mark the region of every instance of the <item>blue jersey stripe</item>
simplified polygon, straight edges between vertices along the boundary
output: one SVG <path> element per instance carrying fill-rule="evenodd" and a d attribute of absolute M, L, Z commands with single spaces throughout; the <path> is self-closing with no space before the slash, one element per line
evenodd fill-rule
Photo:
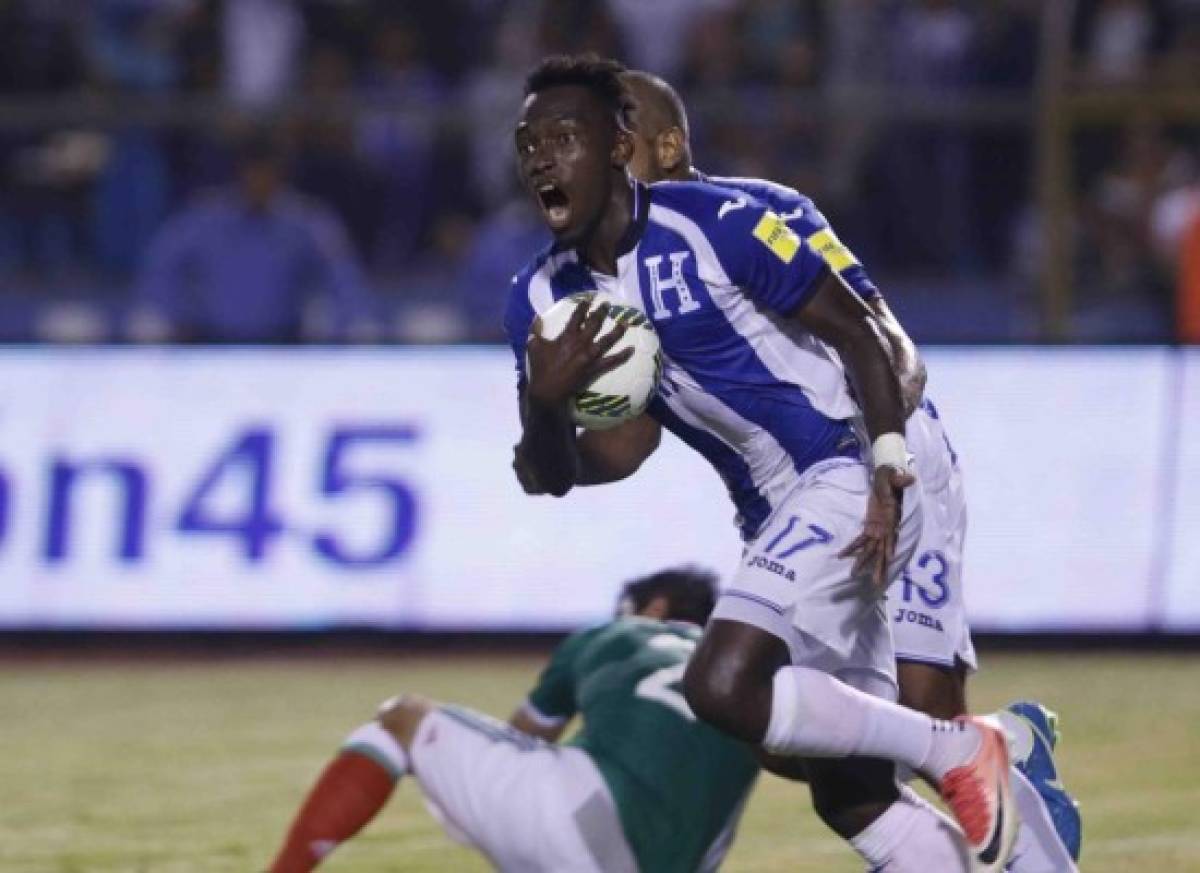
<path fill-rule="evenodd" d="M 744 539 L 751 540 L 756 536 L 772 510 L 766 498 L 756 487 L 748 465 L 744 458 L 711 433 L 689 425 L 671 410 L 662 396 L 656 396 L 648 408 L 648 412 L 665 427 L 698 452 L 714 467 L 725 483 L 738 511 L 737 523 Z"/>

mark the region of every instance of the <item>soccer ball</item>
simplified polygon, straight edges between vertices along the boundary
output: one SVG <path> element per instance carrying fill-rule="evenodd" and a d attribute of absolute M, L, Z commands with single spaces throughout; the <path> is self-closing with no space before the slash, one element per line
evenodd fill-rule
<path fill-rule="evenodd" d="M 654 396 L 662 371 L 662 361 L 660 341 L 649 319 L 636 308 L 617 303 L 609 297 L 598 292 L 582 292 L 565 297 L 546 310 L 534 324 L 534 328 L 543 338 L 554 339 L 561 334 L 581 300 L 590 300 L 589 312 L 602 302 L 609 303 L 608 314 L 598 336 L 602 337 L 619 324 L 626 326 L 626 334 L 607 354 L 613 356 L 628 348 L 634 348 L 634 354 L 617 368 L 602 374 L 587 385 L 571 400 L 570 411 L 573 421 L 584 429 L 601 430 L 612 428 L 641 414 Z"/>

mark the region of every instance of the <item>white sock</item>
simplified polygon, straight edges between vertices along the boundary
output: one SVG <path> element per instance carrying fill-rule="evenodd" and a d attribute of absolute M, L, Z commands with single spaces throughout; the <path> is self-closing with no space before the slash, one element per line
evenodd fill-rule
<path fill-rule="evenodd" d="M 921 772 L 928 774 L 940 782 L 948 772 L 970 760 L 978 750 L 982 742 L 982 736 L 978 727 L 968 722 L 931 719 L 932 725 L 932 740 L 929 752 L 924 763 L 913 768 Z"/>
<path fill-rule="evenodd" d="M 377 722 L 373 721 L 356 728 L 346 739 L 341 746 L 341 751 L 352 751 L 370 758 L 398 779 L 409 771 L 408 756 L 395 737 Z"/>
<path fill-rule="evenodd" d="M 811 668 L 793 666 L 780 669 L 774 676 L 771 714 L 763 745 L 769 752 L 793 756 L 838 757 L 857 755 L 889 759 L 940 779 L 950 770 L 970 759 L 978 748 L 980 741 L 978 729 L 969 724 L 941 721 L 859 691 L 827 674 Z"/>
<path fill-rule="evenodd" d="M 1013 795 L 1021 820 L 1015 847 L 1007 869 L 1013 873 L 1077 873 L 1077 867 L 1059 836 L 1044 802 L 1034 786 L 1014 767 L 1009 771 Z"/>
<path fill-rule="evenodd" d="M 864 830 L 850 840 L 851 845 L 873 870 L 885 870 L 889 873 L 965 873 L 970 869 L 967 851 L 960 832 L 956 825 L 906 787 L 901 790 L 901 798 Z"/>

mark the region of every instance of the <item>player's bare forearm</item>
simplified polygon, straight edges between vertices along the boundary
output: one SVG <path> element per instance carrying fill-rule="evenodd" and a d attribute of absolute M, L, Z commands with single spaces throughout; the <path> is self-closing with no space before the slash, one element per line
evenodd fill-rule
<path fill-rule="evenodd" d="M 898 375 L 891 356 L 891 349 L 878 320 L 864 302 L 835 273 L 828 273 L 809 302 L 792 316 L 801 326 L 837 350 L 853 383 L 864 417 L 867 430 L 872 439 L 889 432 L 903 433 L 905 417 Z"/>
<path fill-rule="evenodd" d="M 541 403 L 524 394 L 521 401 L 523 429 L 521 440 L 515 448 L 514 468 L 525 491 L 531 494 L 547 493 L 561 498 L 579 481 L 581 465 L 576 443 L 575 429 L 565 403 L 553 404 Z"/>
<path fill-rule="evenodd" d="M 576 471 L 572 480 L 567 473 L 544 472 L 546 458 L 554 458 L 556 451 L 544 451 L 540 453 L 525 439 L 516 447 L 514 465 L 519 480 L 527 493 L 534 494 L 555 493 L 548 488 L 548 484 L 571 481 L 574 485 L 591 486 L 616 482 L 631 476 L 658 447 L 661 437 L 661 425 L 648 415 L 642 415 L 613 429 L 602 431 L 581 430 L 575 438 Z M 566 455 L 565 447 L 561 447 L 559 454 Z M 569 466 L 569 459 L 562 462 Z"/>
<path fill-rule="evenodd" d="M 808 303 L 793 315 L 800 325 L 835 348 L 840 355 L 855 389 L 868 433 L 873 441 L 885 434 L 903 434 L 905 420 L 899 384 L 889 345 L 877 320 L 865 303 L 834 274 L 828 274 Z M 839 557 L 854 559 L 853 575 L 866 575 L 879 592 L 883 592 L 889 580 L 889 569 L 894 555 L 901 507 L 901 491 L 914 481 L 903 463 L 899 466 L 892 462 L 880 464 L 876 459 L 862 533 L 839 553 Z"/>
<path fill-rule="evenodd" d="M 919 350 L 890 309 L 883 297 L 877 295 L 865 301 L 875 316 L 878 324 L 889 344 L 900 384 L 902 401 L 906 420 L 913 413 L 922 400 L 927 380 L 927 370 Z"/>
<path fill-rule="evenodd" d="M 645 460 L 657 449 L 661 438 L 661 427 L 657 421 L 648 415 L 644 414 L 609 430 L 599 431 L 584 431 L 577 437 L 577 446 L 581 463 L 578 485 L 599 485 L 622 480 L 637 471 Z"/>

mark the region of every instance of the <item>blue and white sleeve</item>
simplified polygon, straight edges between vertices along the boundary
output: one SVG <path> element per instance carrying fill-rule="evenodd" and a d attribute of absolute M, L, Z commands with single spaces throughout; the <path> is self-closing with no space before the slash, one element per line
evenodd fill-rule
<path fill-rule="evenodd" d="M 879 290 L 855 255 L 839 238 L 825 217 L 809 199 L 797 197 L 797 207 L 783 216 L 791 228 L 864 300 L 882 295 Z"/>
<path fill-rule="evenodd" d="M 509 296 L 504 319 L 505 332 L 514 356 L 518 382 L 518 390 L 522 390 L 526 382 L 527 376 L 525 369 L 526 349 L 529 334 L 535 315 L 528 293 L 528 279 L 525 270 L 513 278 L 509 291 Z"/>
<path fill-rule="evenodd" d="M 749 201 L 745 207 L 731 208 L 708 224 L 708 235 L 719 260 L 732 283 L 742 289 L 745 294 L 775 312 L 788 315 L 802 308 L 812 297 L 830 268 L 827 262 L 776 213 L 757 201 Z"/>

